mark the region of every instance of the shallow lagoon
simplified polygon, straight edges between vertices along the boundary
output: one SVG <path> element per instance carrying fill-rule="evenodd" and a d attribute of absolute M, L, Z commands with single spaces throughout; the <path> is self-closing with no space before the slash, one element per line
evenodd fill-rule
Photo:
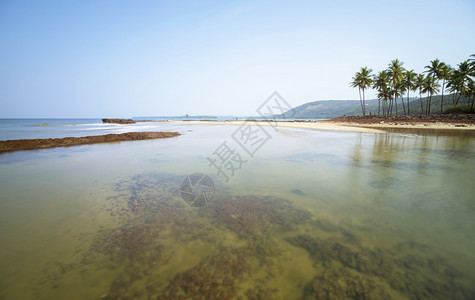
<path fill-rule="evenodd" d="M 0 241 L 0 297 L 9 299 L 173 299 L 181 297 L 210 299 L 237 298 L 285 299 L 344 298 L 405 299 L 415 298 L 469 299 L 474 297 L 475 267 L 475 208 L 473 180 L 475 173 L 475 139 L 473 135 L 389 133 L 379 134 L 287 129 L 265 128 L 271 137 L 252 157 L 241 154 L 245 162 L 228 181 L 218 175 L 207 159 L 225 140 L 231 145 L 236 127 L 173 125 L 184 135 L 172 139 L 85 146 L 3 154 L 0 158 Z M 196 172 L 209 173 L 217 188 L 209 205 L 199 208 L 190 207 L 180 198 L 179 185 L 187 175 Z"/>

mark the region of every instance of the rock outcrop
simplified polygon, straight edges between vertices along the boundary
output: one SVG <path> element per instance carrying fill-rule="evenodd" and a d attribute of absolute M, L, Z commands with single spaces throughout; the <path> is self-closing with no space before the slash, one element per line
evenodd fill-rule
<path fill-rule="evenodd" d="M 109 134 L 96 136 L 76 137 L 72 137 L 49 139 L 28 139 L 14 140 L 0 141 L 0 153 L 22 150 L 30 150 L 72 146 L 89 144 L 104 143 L 127 141 L 143 140 L 165 138 L 175 137 L 181 135 L 176 132 L 127 132 L 129 133 L 115 134 Z"/>
<path fill-rule="evenodd" d="M 131 119 L 113 119 L 103 118 L 102 121 L 104 123 L 125 124 L 133 124 L 137 122 Z"/>

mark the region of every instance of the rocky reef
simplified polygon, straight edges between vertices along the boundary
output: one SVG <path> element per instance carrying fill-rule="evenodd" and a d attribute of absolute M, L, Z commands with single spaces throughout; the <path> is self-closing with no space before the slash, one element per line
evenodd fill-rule
<path fill-rule="evenodd" d="M 128 132 L 129 133 L 99 135 L 97 136 L 73 137 L 47 139 L 26 139 L 14 140 L 0 141 L 0 153 L 5 152 L 9 152 L 23 150 L 33 150 L 60 147 L 67 147 L 71 146 L 92 144 L 117 142 L 155 139 L 175 137 L 181 135 L 176 132 Z"/>
<path fill-rule="evenodd" d="M 119 119 L 113 118 L 111 119 L 107 118 L 103 118 L 102 121 L 104 123 L 125 124 L 133 124 L 137 122 L 131 119 Z"/>
<path fill-rule="evenodd" d="M 286 240 L 290 243 L 304 249 L 324 268 L 323 273 L 315 277 L 313 281 L 306 286 L 305 293 L 306 298 L 317 299 L 392 299 L 388 291 L 410 298 L 419 299 L 469 299 L 475 295 L 473 291 L 469 291 L 465 288 L 455 283 L 455 279 L 461 279 L 462 273 L 448 264 L 441 258 L 426 259 L 411 255 L 402 256 L 387 249 L 372 249 L 365 247 L 348 246 L 340 242 L 330 239 L 326 240 L 306 235 L 299 235 Z M 378 278 L 378 285 L 372 278 Z M 338 268 L 329 268 L 337 264 Z"/>
<path fill-rule="evenodd" d="M 236 195 L 221 185 L 216 185 L 217 195 L 206 207 L 196 208 L 188 206 L 180 197 L 179 186 L 184 177 L 162 173 L 145 173 L 117 183 L 115 190 L 116 194 L 109 197 L 103 209 L 118 225 L 114 227 L 100 229 L 86 249 L 77 249 L 79 261 L 53 262 L 47 266 L 42 286 L 50 284 L 54 288 L 61 287 L 63 277 L 75 272 L 81 275 L 70 275 L 87 279 L 96 270 L 115 270 L 109 289 L 102 294 L 101 299 L 277 299 L 293 298 L 314 299 L 389 299 L 398 298 L 421 299 L 474 299 L 475 291 L 462 284 L 467 279 L 465 274 L 437 255 L 430 255 L 428 245 L 410 241 L 391 247 L 370 247 L 360 240 L 357 227 L 350 222 L 336 222 L 314 214 L 291 201 L 276 196 Z M 282 284 L 282 271 L 293 267 L 294 259 L 308 261 L 308 274 L 295 282 Z M 288 289 L 298 290 L 288 295 Z M 412 252 L 404 251 L 409 246 Z M 418 250 L 425 255 L 417 255 Z"/>

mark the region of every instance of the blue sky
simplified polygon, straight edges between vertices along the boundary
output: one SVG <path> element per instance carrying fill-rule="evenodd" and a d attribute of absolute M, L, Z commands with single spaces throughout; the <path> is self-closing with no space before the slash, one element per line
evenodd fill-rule
<path fill-rule="evenodd" d="M 454 67 L 475 52 L 475 0 L 433 1 L 134 1 L 16 1 L 2 0 L 0 6 L 0 117 L 118 117 L 209 114 L 218 115 L 256 115 L 255 110 L 276 90 L 293 106 L 316 100 L 358 99 L 358 91 L 349 87 L 352 75 L 362 66 L 368 66 L 377 71 L 386 68 L 392 59 L 398 58 L 405 63 L 405 67 L 419 72 L 436 57 Z M 375 93 L 369 92 L 367 97 L 372 98 Z"/>

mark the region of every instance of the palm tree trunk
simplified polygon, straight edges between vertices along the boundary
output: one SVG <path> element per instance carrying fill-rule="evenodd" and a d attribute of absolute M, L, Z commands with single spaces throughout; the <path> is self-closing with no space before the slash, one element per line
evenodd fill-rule
<path fill-rule="evenodd" d="M 427 97 L 426 110 L 426 115 L 430 114 L 429 113 L 429 101 L 430 93 L 427 93 Z"/>
<path fill-rule="evenodd" d="M 459 101 L 461 97 L 461 93 L 460 92 L 455 103 L 455 106 L 457 106 Z"/>
<path fill-rule="evenodd" d="M 359 88 L 359 93 L 360 103 L 363 115 L 364 117 L 364 110 L 362 101 L 361 92 L 361 88 Z"/>
<path fill-rule="evenodd" d="M 428 114 L 432 113 L 431 112 L 431 103 L 432 93 L 430 93 L 429 99 Z"/>
<path fill-rule="evenodd" d="M 401 96 L 401 100 L 403 107 L 404 114 L 405 116 L 406 112 L 404 100 L 402 94 Z"/>
<path fill-rule="evenodd" d="M 380 107 L 381 99 L 378 99 L 378 116 L 380 116 Z"/>
<path fill-rule="evenodd" d="M 443 105 L 444 93 L 444 89 L 445 79 L 443 79 L 442 90 L 441 106 L 440 114 L 441 113 L 442 115 L 443 111 Z"/>
<path fill-rule="evenodd" d="M 475 99 L 475 93 L 474 96 L 473 96 L 470 110 L 471 114 L 473 111 L 473 110 Z"/>
<path fill-rule="evenodd" d="M 410 110 L 409 95 L 409 88 L 408 90 L 407 105 L 407 114 L 410 115 Z"/>
<path fill-rule="evenodd" d="M 395 113 L 397 116 L 398 112 L 397 99 L 396 93 L 394 98 L 395 106 Z"/>
<path fill-rule="evenodd" d="M 363 95 L 363 114 L 365 117 L 366 113 L 365 100 L 365 94 L 364 89 L 362 89 Z"/>
<path fill-rule="evenodd" d="M 422 96 L 421 95 L 423 93 L 420 92 L 420 98 L 421 110 L 421 114 L 423 114 L 424 113 L 423 106 Z"/>

